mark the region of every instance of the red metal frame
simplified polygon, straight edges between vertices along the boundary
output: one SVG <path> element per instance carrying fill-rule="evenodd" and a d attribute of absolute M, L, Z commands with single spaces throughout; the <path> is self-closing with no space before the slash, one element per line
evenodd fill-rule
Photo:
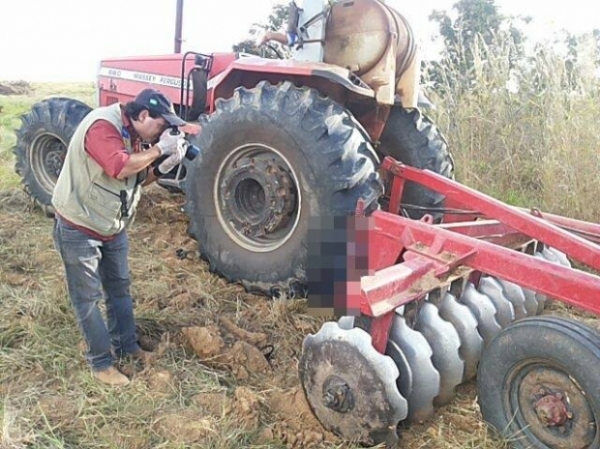
<path fill-rule="evenodd" d="M 362 314 L 372 317 L 371 332 L 375 348 L 384 354 L 394 309 L 422 297 L 431 291 L 474 272 L 480 272 L 501 278 L 587 311 L 600 314 L 600 277 L 534 257 L 525 250 L 530 243 L 537 241 L 564 252 L 567 256 L 600 271 L 600 246 L 592 242 L 600 242 L 600 226 L 559 216 L 513 207 L 435 173 L 406 166 L 388 157 L 381 166 L 393 177 L 388 211 L 376 211 L 368 217 L 368 275 L 360 277 L 360 288 L 356 288 L 357 279 L 349 279 L 347 305 L 352 310 L 360 310 Z M 412 181 L 444 194 L 453 207 L 469 211 L 459 219 L 456 215 L 441 224 L 433 224 L 429 216 L 420 221 L 408 219 L 398 215 L 404 181 Z"/>

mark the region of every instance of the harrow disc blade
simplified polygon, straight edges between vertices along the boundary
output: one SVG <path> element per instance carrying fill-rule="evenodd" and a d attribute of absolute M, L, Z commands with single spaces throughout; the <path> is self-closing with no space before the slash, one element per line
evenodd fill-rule
<path fill-rule="evenodd" d="M 477 291 L 472 283 L 468 281 L 459 301 L 467 306 L 476 317 L 478 324 L 478 329 L 484 341 L 484 346 L 487 346 L 489 343 L 502 329 L 496 318 L 496 310 L 493 303 L 489 297 Z"/>
<path fill-rule="evenodd" d="M 303 350 L 298 369 L 300 379 L 306 399 L 315 415 L 326 429 L 347 440 L 357 441 L 370 445 L 376 445 L 381 443 L 396 444 L 398 440 L 396 430 L 398 423 L 407 417 L 407 402 L 398 391 L 396 384 L 399 372 L 391 357 L 378 353 L 372 345 L 370 334 L 359 328 L 354 328 L 349 330 L 341 329 L 336 322 L 326 322 L 318 333 L 306 337 L 303 343 Z"/>
<path fill-rule="evenodd" d="M 540 251 L 536 252 L 533 256 L 550 262 L 570 268 L 572 267 L 571 263 L 565 254 L 556 249 L 546 246 Z M 534 295 L 536 301 L 538 306 L 537 311 L 537 315 L 541 314 L 546 306 L 546 304 L 550 302 L 550 298 L 543 294 L 527 290 L 525 290 L 525 294 Z"/>
<path fill-rule="evenodd" d="M 496 317 L 498 322 L 503 329 L 514 321 L 515 317 L 515 313 L 513 305 L 506 297 L 503 292 L 502 287 L 497 280 L 488 276 L 482 276 L 479 285 L 478 290 L 483 294 L 489 297 L 492 301 L 496 310 Z"/>
<path fill-rule="evenodd" d="M 432 350 L 424 336 L 408 326 L 404 317 L 396 312 L 391 328 L 389 338 L 403 353 L 409 365 L 412 376 L 412 390 L 408 398 L 408 412 L 407 421 L 412 422 L 423 422 L 433 415 L 435 410 L 433 404 L 434 399 L 440 392 L 440 375 L 432 363 Z"/>
<path fill-rule="evenodd" d="M 404 398 L 408 398 L 412 394 L 413 388 L 413 373 L 407 358 L 400 348 L 398 344 L 391 340 L 388 341 L 386 352 L 394 361 L 400 372 L 397 382 L 397 386 L 400 393 Z"/>
<path fill-rule="evenodd" d="M 535 297 L 538 303 L 538 314 L 541 314 L 543 311 L 547 302 L 549 302 L 549 298 L 544 294 L 537 292 L 535 292 Z M 544 260 L 554 261 L 552 262 L 559 263 L 545 257 L 540 252 L 536 252 L 533 256 Z"/>
<path fill-rule="evenodd" d="M 345 330 L 349 330 L 353 328 L 354 327 L 355 319 L 353 316 L 342 316 L 342 317 L 338 319 L 338 325 L 341 329 Z"/>
<path fill-rule="evenodd" d="M 534 316 L 540 314 L 543 309 L 543 303 L 542 306 L 542 310 L 540 310 L 540 306 L 536 296 L 536 292 L 528 289 L 523 288 L 523 292 L 525 297 L 525 306 L 528 316 Z"/>
<path fill-rule="evenodd" d="M 512 304 L 514 309 L 515 320 L 519 320 L 528 317 L 528 311 L 525 305 L 526 300 L 524 291 L 520 286 L 516 284 L 506 280 L 495 278 L 502 288 L 505 296 Z"/>
<path fill-rule="evenodd" d="M 554 248 L 548 247 L 544 247 L 541 253 L 548 260 L 555 262 L 559 264 L 570 268 L 572 266 L 568 258 L 565 254 Z"/>
<path fill-rule="evenodd" d="M 410 365 L 405 355 L 397 344 L 390 339 L 387 344 L 386 351 L 386 355 L 389 355 L 393 360 L 399 370 L 399 376 L 397 380 L 397 386 L 401 395 L 405 398 L 408 398 L 412 392 L 413 374 L 411 370 Z M 358 327 L 356 318 L 352 316 L 343 316 L 338 321 L 338 326 L 342 329 L 349 330 L 355 327 Z"/>
<path fill-rule="evenodd" d="M 454 398 L 454 388 L 462 382 L 464 371 L 464 363 L 459 354 L 459 349 L 461 342 L 458 334 L 454 326 L 440 317 L 439 312 L 436 306 L 430 302 L 426 301 L 423 304 L 413 328 L 424 335 L 432 349 L 432 359 L 434 367 L 440 372 L 440 391 L 438 396 L 434 400 L 434 406 L 441 406 L 449 403 Z"/>
<path fill-rule="evenodd" d="M 465 366 L 463 378 L 463 382 L 475 377 L 483 345 L 483 339 L 477 330 L 478 324 L 477 320 L 473 314 L 467 306 L 459 303 L 451 293 L 446 293 L 442 299 L 439 309 L 440 316 L 454 326 L 459 336 L 461 342 L 459 352 Z"/>

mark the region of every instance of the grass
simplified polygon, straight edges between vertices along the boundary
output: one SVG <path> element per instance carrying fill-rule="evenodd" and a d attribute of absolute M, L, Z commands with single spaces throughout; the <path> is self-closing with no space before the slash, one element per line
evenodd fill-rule
<path fill-rule="evenodd" d="M 31 206 L 13 171 L 13 129 L 19 125 L 18 116 L 45 95 L 69 95 L 94 104 L 93 85 L 35 85 L 31 95 L 0 97 L 0 320 L 0 448 L 185 448 L 270 448 L 287 447 L 352 448 L 322 430 L 303 401 L 295 369 L 303 336 L 318 329 L 320 321 L 305 314 L 302 302 L 270 301 L 250 294 L 209 274 L 206 264 L 195 256 L 195 243 L 186 236 L 187 219 L 180 211 L 182 198 L 157 187 L 148 188 L 131 234 L 131 266 L 138 327 L 144 346 L 157 352 L 157 361 L 146 367 L 124 360 L 120 367 L 133 378 L 128 388 L 112 389 L 93 383 L 84 360 L 80 338 L 67 297 L 60 259 L 53 247 L 50 221 Z M 547 90 L 541 93 L 526 89 L 517 95 L 503 89 L 502 74 L 507 74 L 500 45 L 493 54 L 482 48 L 476 87 L 457 87 L 436 98 L 436 120 L 446 134 L 456 159 L 459 180 L 513 204 L 541 207 L 553 212 L 599 221 L 600 206 L 596 202 L 600 189 L 596 179 L 599 167 L 598 136 L 594 127 L 600 106 L 591 84 L 586 84 L 589 95 L 563 91 L 560 84 L 550 84 L 561 67 L 550 57 L 539 62 L 538 73 L 548 73 Z M 402 429 L 402 448 L 499 449 L 508 445 L 492 435 L 482 420 L 476 402 L 476 389 L 473 382 L 459 387 L 455 401 L 439 409 L 430 421 Z M 275 347 L 272 360 L 265 366 L 260 345 L 239 343 L 242 334 L 225 325 L 225 318 Z M 573 314 L 571 309 L 556 304 L 552 310 L 561 314 Z M 181 248 L 189 257 L 176 257 Z M 585 314 L 579 314 L 586 321 L 597 324 Z M 457 76 L 449 70 L 446 77 Z"/>
<path fill-rule="evenodd" d="M 0 190 L 5 190 L 18 184 L 19 180 L 12 167 L 12 157 L 11 150 L 15 142 L 14 130 L 20 126 L 19 116 L 27 111 L 33 103 L 48 96 L 63 95 L 79 99 L 91 105 L 95 104 L 93 83 L 86 84 L 32 83 L 30 92 L 20 95 L 0 96 Z"/>
<path fill-rule="evenodd" d="M 438 109 L 433 113 L 438 124 L 447 136 L 457 164 L 457 180 L 511 204 L 527 207 L 538 207 L 542 210 L 600 223 L 600 205 L 597 200 L 600 187 L 595 181 L 600 170 L 600 136 L 595 125 L 600 114 L 600 84 L 595 75 L 595 54 L 584 51 L 588 43 L 585 39 L 579 46 L 579 60 L 571 71 L 561 54 L 553 51 L 551 46 L 540 48 L 535 55 L 513 66 L 508 62 L 512 44 L 510 39 L 499 39 L 492 46 L 481 44 L 473 50 L 475 65 L 468 81 L 454 66 L 445 66 L 441 72 L 441 84 L 431 90 Z"/>

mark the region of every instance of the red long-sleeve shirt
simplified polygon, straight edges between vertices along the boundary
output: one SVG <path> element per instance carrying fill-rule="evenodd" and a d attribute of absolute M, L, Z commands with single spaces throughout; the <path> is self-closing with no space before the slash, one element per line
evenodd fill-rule
<path fill-rule="evenodd" d="M 130 156 L 123 141 L 123 136 L 120 130 L 116 129 L 111 123 L 105 120 L 98 120 L 87 131 L 84 142 L 85 150 L 103 169 L 109 176 L 116 178 L 123 168 L 128 160 Z M 122 113 L 123 124 L 130 136 L 134 152 L 139 151 L 140 143 L 137 135 L 129 119 Z M 78 229 L 86 233 L 94 238 L 106 241 L 112 239 L 100 235 L 91 230 L 72 223 L 61 216 L 61 220 L 65 222 L 70 226 Z"/>
<path fill-rule="evenodd" d="M 116 177 L 123 168 L 129 158 L 129 155 L 123 142 L 123 137 L 120 130 L 118 130 L 109 122 L 105 120 L 97 120 L 89 129 L 86 134 L 85 141 L 85 150 L 104 170 L 110 177 Z M 136 133 L 127 117 L 122 114 L 123 123 L 132 139 L 132 144 L 136 152 L 140 149 Z"/>

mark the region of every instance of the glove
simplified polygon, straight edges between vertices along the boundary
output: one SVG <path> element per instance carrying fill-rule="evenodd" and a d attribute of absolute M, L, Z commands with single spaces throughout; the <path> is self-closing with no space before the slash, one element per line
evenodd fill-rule
<path fill-rule="evenodd" d="M 158 177 L 162 176 L 168 173 L 182 161 L 185 156 L 187 148 L 187 143 L 185 139 L 181 138 L 177 140 L 175 147 L 175 151 L 155 168 L 155 175 Z"/>
<path fill-rule="evenodd" d="M 167 128 L 161 135 L 156 145 L 155 145 L 161 152 L 160 156 L 165 155 L 169 155 L 174 154 L 177 150 L 179 140 L 183 138 L 184 134 L 180 131 L 174 135 L 171 134 L 172 130 L 171 128 Z"/>

